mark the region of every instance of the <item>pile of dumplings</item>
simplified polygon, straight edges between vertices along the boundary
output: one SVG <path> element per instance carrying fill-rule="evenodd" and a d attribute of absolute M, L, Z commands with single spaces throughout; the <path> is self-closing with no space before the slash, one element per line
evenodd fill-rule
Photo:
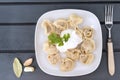
<path fill-rule="evenodd" d="M 46 36 L 47 36 L 52 33 L 54 32 L 55 33 L 59 35 L 60 35 L 62 31 L 69 29 L 71 29 L 75 30 L 77 35 L 82 38 L 82 42 L 78 45 L 77 46 L 77 47 L 72 49 L 68 49 L 64 54 L 67 56 L 63 58 L 60 54 L 60 52 L 56 47 L 56 45 L 51 44 L 48 39 L 44 44 L 43 47 L 44 50 L 47 54 L 48 61 L 53 65 L 59 65 L 60 69 L 60 70 L 65 72 L 73 70 L 75 67 L 76 62 L 78 62 L 78 61 L 83 64 L 86 65 L 90 64 L 92 63 L 94 59 L 94 55 L 93 52 L 95 49 L 95 43 L 93 39 L 94 35 L 94 29 L 89 26 L 84 26 L 80 27 L 80 23 L 81 25 L 83 21 L 83 18 L 75 14 L 71 14 L 68 19 L 63 19 L 65 18 L 58 19 L 52 22 L 53 21 L 48 20 L 44 20 L 42 23 L 42 27 L 44 28 Z"/>

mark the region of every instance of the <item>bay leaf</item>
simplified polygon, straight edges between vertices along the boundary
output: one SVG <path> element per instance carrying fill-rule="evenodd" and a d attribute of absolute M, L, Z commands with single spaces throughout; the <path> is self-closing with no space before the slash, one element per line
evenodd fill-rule
<path fill-rule="evenodd" d="M 15 58 L 13 62 L 13 70 L 17 78 L 20 78 L 22 73 L 22 65 L 19 60 L 18 58 Z"/>

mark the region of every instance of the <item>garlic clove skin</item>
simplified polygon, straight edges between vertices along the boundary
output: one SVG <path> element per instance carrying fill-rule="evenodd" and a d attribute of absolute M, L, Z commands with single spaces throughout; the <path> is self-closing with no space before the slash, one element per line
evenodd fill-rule
<path fill-rule="evenodd" d="M 30 58 L 26 60 L 23 65 L 26 66 L 28 66 L 32 64 L 33 60 L 33 58 Z"/>

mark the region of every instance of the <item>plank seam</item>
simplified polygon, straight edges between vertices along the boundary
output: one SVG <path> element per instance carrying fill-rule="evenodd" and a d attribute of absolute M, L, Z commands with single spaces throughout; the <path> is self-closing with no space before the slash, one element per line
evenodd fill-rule
<path fill-rule="evenodd" d="M 36 22 L 34 22 L 32 23 L 33 22 L 28 23 L 30 22 L 26 23 L 11 23 L 7 22 L 9 23 L 0 23 L 0 25 L 36 25 Z M 115 21 L 112 23 L 116 24 L 120 24 L 120 21 Z M 102 24 L 102 25 L 106 23 L 102 21 L 99 23 Z"/>
<path fill-rule="evenodd" d="M 35 53 L 35 50 L 0 50 L 0 53 Z M 114 52 L 120 52 L 120 49 L 114 49 Z M 103 49 L 102 52 L 107 52 L 107 50 Z"/>
<path fill-rule="evenodd" d="M 35 50 L 0 50 L 0 53 L 35 53 Z"/>
<path fill-rule="evenodd" d="M 10 26 L 13 25 L 36 25 L 36 23 L 0 23 L 0 25 L 4 25 L 2 26 L 6 25 L 4 26 L 8 25 Z"/>

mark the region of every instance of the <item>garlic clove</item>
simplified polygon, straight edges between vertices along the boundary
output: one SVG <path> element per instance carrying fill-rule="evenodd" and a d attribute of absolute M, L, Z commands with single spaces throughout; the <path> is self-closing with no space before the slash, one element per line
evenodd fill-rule
<path fill-rule="evenodd" d="M 30 67 L 25 67 L 24 70 L 24 72 L 33 72 L 34 71 L 34 67 L 28 66 Z"/>
<path fill-rule="evenodd" d="M 33 58 L 30 58 L 26 60 L 23 65 L 26 66 L 28 66 L 32 64 L 33 60 Z"/>

